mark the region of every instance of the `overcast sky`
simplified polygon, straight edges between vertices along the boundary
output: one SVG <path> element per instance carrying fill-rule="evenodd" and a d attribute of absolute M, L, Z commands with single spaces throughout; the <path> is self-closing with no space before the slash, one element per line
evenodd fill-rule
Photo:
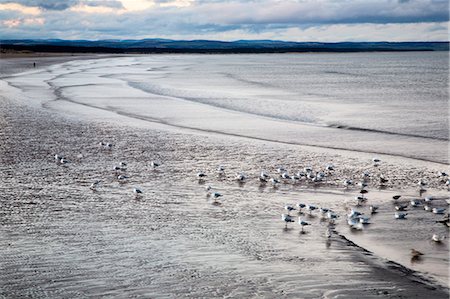
<path fill-rule="evenodd" d="M 325 42 L 346 41 L 448 41 L 449 11 L 448 0 L 278 0 L 152 0 L 0 0 L 0 39 L 46 38 L 98 40 L 99 39 L 131 39 L 154 38 L 231 40 L 248 39 L 265 39 L 299 41 L 321 41 Z"/>

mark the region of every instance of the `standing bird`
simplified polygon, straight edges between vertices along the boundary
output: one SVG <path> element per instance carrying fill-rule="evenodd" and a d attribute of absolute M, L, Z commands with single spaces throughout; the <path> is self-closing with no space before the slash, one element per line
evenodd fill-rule
<path fill-rule="evenodd" d="M 160 166 L 160 163 L 153 161 L 151 161 L 151 167 L 154 169 Z"/>
<path fill-rule="evenodd" d="M 301 210 L 306 207 L 306 205 L 302 203 L 297 203 L 297 206 L 299 210 L 299 213 L 301 213 Z"/>
<path fill-rule="evenodd" d="M 432 240 L 437 243 L 438 243 L 442 242 L 445 238 L 445 236 L 441 236 L 437 234 L 433 234 L 432 236 Z"/>
<path fill-rule="evenodd" d="M 236 180 L 240 182 L 244 182 L 246 179 L 246 177 L 244 173 L 237 173 L 236 176 Z"/>
<path fill-rule="evenodd" d="M 304 233 L 304 227 L 309 225 L 311 224 L 303 220 L 299 217 L 299 218 L 298 222 L 301 227 L 301 233 Z"/>
<path fill-rule="evenodd" d="M 343 184 L 348 190 L 349 186 L 353 185 L 353 184 L 352 180 L 347 179 L 343 181 Z"/>
<path fill-rule="evenodd" d="M 290 212 L 296 210 L 293 206 L 289 205 L 285 205 L 286 206 L 284 208 L 288 211 L 288 215 L 290 215 Z"/>
<path fill-rule="evenodd" d="M 329 164 L 326 166 L 326 170 L 329 171 L 333 171 L 334 169 L 334 165 L 333 164 Z"/>
<path fill-rule="evenodd" d="M 312 211 L 316 210 L 317 208 L 316 206 L 312 205 L 306 205 L 306 209 L 309 210 L 309 214 L 311 215 Z"/>
<path fill-rule="evenodd" d="M 434 214 L 444 214 L 445 212 L 445 208 L 439 208 L 435 207 L 437 208 L 433 208 L 432 211 Z"/>
<path fill-rule="evenodd" d="M 419 259 L 420 257 L 424 255 L 423 253 L 417 250 L 413 249 L 411 249 L 411 255 L 413 260 Z"/>
<path fill-rule="evenodd" d="M 217 171 L 219 175 L 223 175 L 225 171 L 225 167 L 223 165 L 219 165 L 217 168 Z"/>
<path fill-rule="evenodd" d="M 417 207 L 421 205 L 421 201 L 419 200 L 414 200 L 414 199 L 410 201 L 411 206 L 413 207 Z"/>
<path fill-rule="evenodd" d="M 287 229 L 287 226 L 289 222 L 294 222 L 293 218 L 292 217 L 292 216 L 284 214 L 282 214 L 282 219 L 285 223 L 285 229 Z"/>
<path fill-rule="evenodd" d="M 274 178 L 270 178 L 270 181 L 273 187 L 276 187 L 277 185 L 278 183 L 279 185 L 280 181 Z"/>
<path fill-rule="evenodd" d="M 395 219 L 406 219 L 407 213 L 405 213 L 395 212 L 394 215 Z"/>
<path fill-rule="evenodd" d="M 101 181 L 99 180 L 94 181 L 90 186 L 90 189 L 93 191 L 97 191 L 97 187 L 98 187 Z"/>
<path fill-rule="evenodd" d="M 394 195 L 392 198 L 394 202 L 398 202 L 396 201 L 401 198 L 401 195 Z"/>
<path fill-rule="evenodd" d="M 134 195 L 135 193 L 135 198 L 141 198 L 143 194 L 142 190 L 138 189 L 139 188 L 134 188 L 133 191 Z"/>
<path fill-rule="evenodd" d="M 214 194 L 213 192 L 211 196 L 213 199 L 215 204 L 216 202 L 217 204 L 217 200 L 221 197 L 222 197 L 222 194 L 218 193 L 219 192 L 214 192 Z"/>
<path fill-rule="evenodd" d="M 370 212 L 371 210 L 371 214 L 374 214 L 378 212 L 379 207 L 378 206 L 374 206 L 373 205 L 369 206 L 369 208 Z"/>
<path fill-rule="evenodd" d="M 206 179 L 207 175 L 203 172 L 201 171 L 197 173 L 197 178 L 200 180 L 198 181 L 204 180 L 205 177 Z"/>

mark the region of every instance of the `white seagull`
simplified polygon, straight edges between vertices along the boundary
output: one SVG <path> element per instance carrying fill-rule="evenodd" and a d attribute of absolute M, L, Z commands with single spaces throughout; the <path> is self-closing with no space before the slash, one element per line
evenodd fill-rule
<path fill-rule="evenodd" d="M 303 233 L 304 231 L 304 227 L 309 225 L 311 224 L 303 220 L 299 217 L 298 222 L 300 226 L 301 224 L 301 230 L 302 228 L 301 232 Z"/>
<path fill-rule="evenodd" d="M 292 216 L 284 214 L 282 214 L 282 219 L 285 223 L 285 228 L 287 228 L 287 224 L 290 222 L 294 222 L 293 218 L 292 217 Z"/>
<path fill-rule="evenodd" d="M 395 219 L 406 219 L 407 213 L 395 212 L 394 215 Z"/>
<path fill-rule="evenodd" d="M 432 240 L 437 243 L 438 243 L 442 242 L 445 238 L 445 236 L 442 236 L 437 234 L 433 234 L 432 236 Z"/>

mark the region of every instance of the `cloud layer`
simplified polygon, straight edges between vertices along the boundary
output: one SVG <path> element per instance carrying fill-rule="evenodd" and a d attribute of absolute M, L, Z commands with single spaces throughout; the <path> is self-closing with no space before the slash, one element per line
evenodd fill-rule
<path fill-rule="evenodd" d="M 277 0 L 246 1 L 242 0 L 64 0 L 0 0 L 1 39 L 41 38 L 84 39 L 134 39 L 158 37 L 180 39 L 208 39 L 225 40 L 248 39 L 271 39 L 301 41 L 421 41 L 448 40 L 449 9 L 447 0 Z"/>

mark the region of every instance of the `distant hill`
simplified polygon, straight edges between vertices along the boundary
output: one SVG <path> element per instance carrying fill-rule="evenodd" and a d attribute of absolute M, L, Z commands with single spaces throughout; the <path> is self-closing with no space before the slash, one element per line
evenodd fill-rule
<path fill-rule="evenodd" d="M 100 40 L 96 41 L 82 40 L 70 40 L 48 39 L 44 40 L 27 39 L 23 40 L 0 40 L 0 49 L 3 51 L 14 50 L 19 51 L 52 52 L 95 53 L 276 53 L 299 52 L 360 52 L 383 51 L 449 51 L 449 42 L 346 42 L 330 43 L 308 42 L 296 42 L 269 40 L 241 40 L 229 42 L 223 41 L 201 40 L 180 40 L 158 39 L 126 40 Z"/>

